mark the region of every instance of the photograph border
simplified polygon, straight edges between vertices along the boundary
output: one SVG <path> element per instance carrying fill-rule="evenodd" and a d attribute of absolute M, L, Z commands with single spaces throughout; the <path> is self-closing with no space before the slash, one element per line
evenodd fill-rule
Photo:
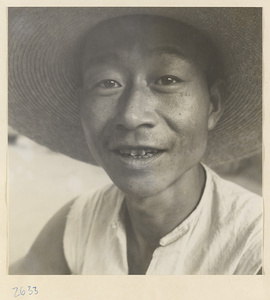
<path fill-rule="evenodd" d="M 268 149 L 270 141 L 267 133 L 269 128 L 269 118 L 267 113 L 270 109 L 270 104 L 263 100 L 263 130 L 264 135 L 263 152 L 263 186 L 264 208 L 264 272 L 262 276 L 208 276 L 204 275 L 174 276 L 57 276 L 50 275 L 46 276 L 8 275 L 8 196 L 8 182 L 7 115 L 7 8 L 12 6 L 102 6 L 95 1 L 77 1 L 23 1 L 1 1 L 0 6 L 0 32 L 2 39 L 3 50 L 0 57 L 1 69 L 1 81 L 0 140 L 1 144 L 0 151 L 0 204 L 1 215 L 0 220 L 0 292 L 8 299 L 13 299 L 16 288 L 23 291 L 29 287 L 35 287 L 38 293 L 30 297 L 37 299 L 146 299 L 183 299 L 224 299 L 228 300 L 232 299 L 251 300 L 270 299 L 270 237 L 269 233 L 270 227 L 269 213 L 270 209 L 269 198 L 270 190 L 267 183 L 269 179 L 270 167 Z M 247 6 L 263 7 L 263 99 L 267 99 L 269 95 L 269 52 L 270 5 L 265 1 L 257 1 L 254 6 L 254 1 L 225 1 L 207 1 L 207 6 Z M 160 6 L 206 6 L 206 4 L 198 5 L 197 1 L 169 1 L 165 3 L 160 1 Z M 104 6 L 134 6 L 134 2 L 127 5 L 127 1 L 119 1 L 115 2 L 105 1 Z M 154 1 L 144 2 L 136 0 L 136 6 L 158 6 Z M 21 294 L 20 298 L 25 297 Z"/>

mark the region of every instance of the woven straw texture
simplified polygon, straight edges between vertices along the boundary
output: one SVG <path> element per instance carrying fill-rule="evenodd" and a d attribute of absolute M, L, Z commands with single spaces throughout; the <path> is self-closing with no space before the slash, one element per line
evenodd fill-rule
<path fill-rule="evenodd" d="M 203 162 L 211 165 L 216 165 L 248 156 L 260 149 L 261 145 L 261 45 L 261 9 L 257 8 L 133 8 L 9 8 L 9 122 L 11 126 L 22 134 L 55 151 L 85 162 L 95 163 L 89 153 L 83 134 L 80 121 L 76 91 L 79 82 L 76 53 L 78 46 L 86 32 L 94 25 L 105 19 L 116 16 L 131 14 L 152 14 L 170 17 L 185 22 L 198 28 L 212 39 L 217 46 L 224 60 L 226 78 L 228 86 L 228 95 L 225 105 L 225 111 L 218 125 L 214 131 L 210 132 L 207 151 Z"/>

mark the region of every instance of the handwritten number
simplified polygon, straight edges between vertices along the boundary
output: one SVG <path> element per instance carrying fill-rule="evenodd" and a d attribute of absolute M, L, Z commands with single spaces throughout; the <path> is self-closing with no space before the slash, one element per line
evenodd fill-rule
<path fill-rule="evenodd" d="M 35 295 L 39 294 L 38 293 L 37 289 L 35 288 L 37 287 L 33 287 L 34 291 L 35 291 Z"/>
<path fill-rule="evenodd" d="M 16 287 L 14 287 L 13 290 L 15 289 L 14 297 L 18 297 L 20 295 L 17 295 L 18 288 Z"/>
<path fill-rule="evenodd" d="M 20 287 L 20 290 L 18 287 L 15 287 L 11 289 L 14 290 L 14 297 L 17 298 L 17 297 L 27 295 L 26 292 L 26 290 L 22 287 Z M 37 295 L 38 293 L 37 287 L 34 287 L 28 286 L 28 290 L 27 291 L 29 296 L 33 295 L 31 294 Z"/>
<path fill-rule="evenodd" d="M 21 286 L 20 291 L 20 293 L 22 296 L 25 295 L 25 291 Z"/>
<path fill-rule="evenodd" d="M 31 289 L 31 286 L 28 286 L 28 290 L 30 296 L 31 294 L 32 296 L 33 292 Z"/>

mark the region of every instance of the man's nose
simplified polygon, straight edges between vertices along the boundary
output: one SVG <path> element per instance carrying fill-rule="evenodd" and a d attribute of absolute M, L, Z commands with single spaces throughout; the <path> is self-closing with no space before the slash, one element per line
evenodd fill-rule
<path fill-rule="evenodd" d="M 157 124 L 158 120 L 158 116 L 156 112 L 155 106 L 155 102 L 153 98 L 153 94 L 149 91 L 147 91 L 147 87 L 142 87 L 140 88 L 134 88 L 127 92 L 122 95 L 122 98 L 119 103 L 119 107 L 118 114 L 116 118 L 116 126 L 120 128 L 125 128 L 129 130 L 134 130 L 137 128 L 142 126 L 147 127 L 153 127 Z"/>

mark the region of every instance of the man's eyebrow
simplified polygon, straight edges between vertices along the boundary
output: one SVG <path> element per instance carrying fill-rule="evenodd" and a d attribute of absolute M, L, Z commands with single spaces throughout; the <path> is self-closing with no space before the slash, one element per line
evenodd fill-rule
<path fill-rule="evenodd" d="M 175 56 L 184 60 L 189 60 L 189 58 L 184 54 L 183 53 L 180 48 L 173 46 L 159 46 L 161 47 L 157 47 L 150 49 L 150 54 L 164 55 L 168 55 Z"/>

